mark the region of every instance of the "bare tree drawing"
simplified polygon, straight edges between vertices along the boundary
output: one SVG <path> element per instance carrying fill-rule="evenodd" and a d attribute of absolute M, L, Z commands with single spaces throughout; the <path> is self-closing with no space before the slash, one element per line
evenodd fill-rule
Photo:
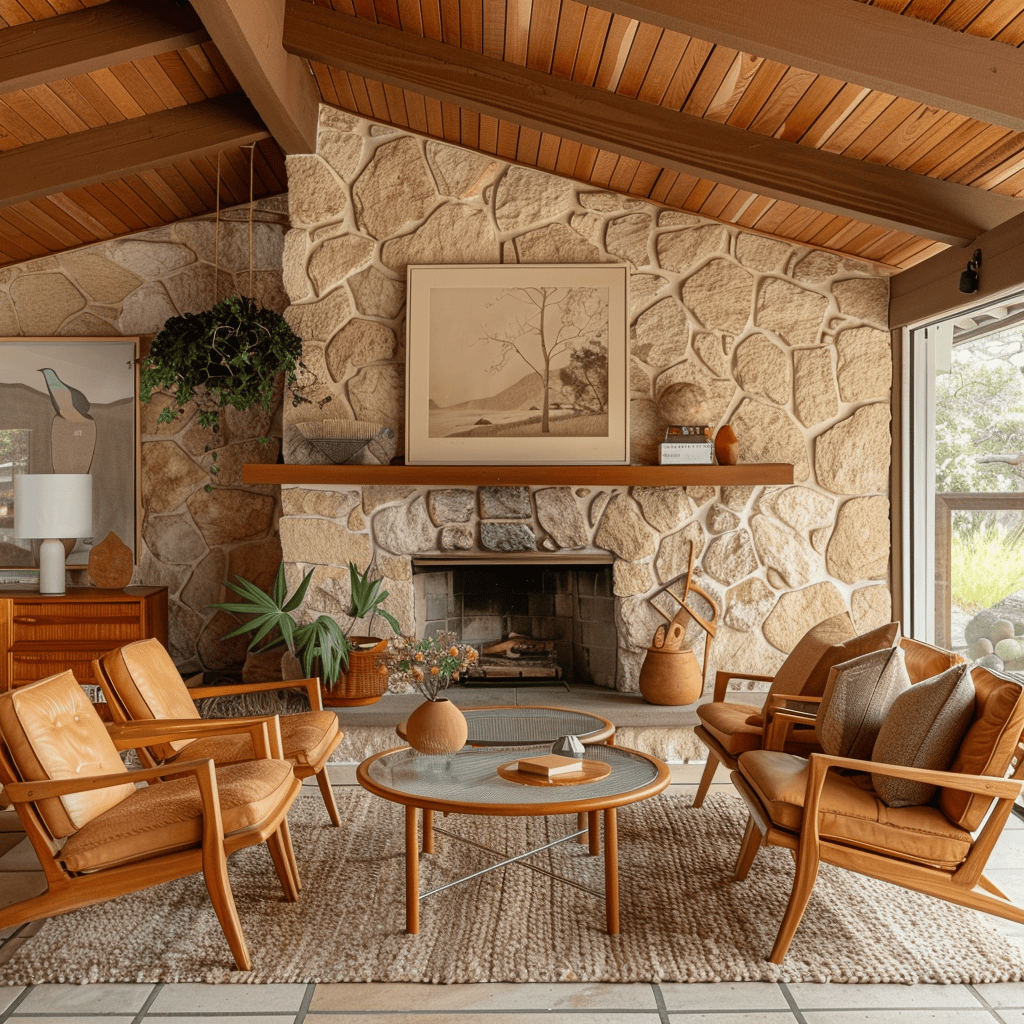
<path fill-rule="evenodd" d="M 516 287 L 506 289 L 489 305 L 494 306 L 509 300 L 525 307 L 499 331 L 487 331 L 486 326 L 481 340 L 499 345 L 500 355 L 489 371 L 497 373 L 512 359 L 517 357 L 540 376 L 543 388 L 541 434 L 550 434 L 549 410 L 553 368 L 558 357 L 587 348 L 604 360 L 607 378 L 608 336 L 608 299 L 606 290 L 596 288 Z M 604 404 L 608 400 L 606 384 Z"/>

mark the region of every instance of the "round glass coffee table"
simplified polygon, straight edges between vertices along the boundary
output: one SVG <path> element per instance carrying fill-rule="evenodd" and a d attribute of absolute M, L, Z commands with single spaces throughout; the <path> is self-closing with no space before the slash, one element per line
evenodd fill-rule
<path fill-rule="evenodd" d="M 619 910 L 616 808 L 654 796 L 670 785 L 669 767 L 649 754 L 597 743 L 586 748 L 586 760 L 601 762 L 611 769 L 604 777 L 578 785 L 523 784 L 498 775 L 498 770 L 530 752 L 524 749 L 467 747 L 450 756 L 424 756 L 406 747 L 370 756 L 357 767 L 357 779 L 370 793 L 405 806 L 406 902 L 406 931 L 414 935 L 419 929 L 419 901 L 462 882 L 585 834 L 589 835 L 589 853 L 600 854 L 600 811 L 604 817 L 605 892 L 606 919 L 608 934 L 619 934 Z M 433 812 L 497 816 L 541 816 L 561 814 L 587 814 L 587 828 L 572 832 L 546 845 L 508 859 L 424 893 L 419 892 L 417 833 L 417 810 L 422 810 L 422 853 L 433 853 Z"/>
<path fill-rule="evenodd" d="M 616 729 L 612 722 L 595 714 L 556 707 L 538 706 L 492 706 L 462 709 L 468 728 L 468 745 L 478 747 L 551 744 L 562 736 L 575 735 L 585 744 L 612 742 Z M 407 740 L 404 721 L 395 727 L 399 738 Z"/>

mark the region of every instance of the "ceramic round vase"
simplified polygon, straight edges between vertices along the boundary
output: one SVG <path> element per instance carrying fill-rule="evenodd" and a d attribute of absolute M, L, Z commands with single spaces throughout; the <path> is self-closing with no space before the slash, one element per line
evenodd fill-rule
<path fill-rule="evenodd" d="M 461 749 L 466 743 L 468 736 L 468 726 L 464 715 L 450 699 L 441 697 L 433 701 L 426 701 L 414 710 L 407 720 L 405 728 L 407 741 L 411 747 L 421 753 L 435 755 L 451 754 Z"/>
<path fill-rule="evenodd" d="M 714 444 L 716 459 L 720 465 L 734 466 L 738 463 L 739 447 L 738 439 L 731 425 L 725 424 L 718 430 Z"/>
<path fill-rule="evenodd" d="M 701 668 L 693 651 L 689 647 L 678 650 L 666 650 L 649 647 L 640 673 L 639 682 L 640 691 L 646 701 L 653 704 L 674 706 L 692 704 L 700 698 L 703 690 L 703 681 Z"/>

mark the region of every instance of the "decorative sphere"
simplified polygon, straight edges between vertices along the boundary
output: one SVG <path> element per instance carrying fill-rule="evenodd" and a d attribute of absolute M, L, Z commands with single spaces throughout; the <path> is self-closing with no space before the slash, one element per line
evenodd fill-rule
<path fill-rule="evenodd" d="M 705 389 L 696 383 L 680 382 L 668 386 L 657 399 L 657 410 L 662 421 L 668 424 L 689 425 L 702 423 L 702 409 L 707 397 Z"/>

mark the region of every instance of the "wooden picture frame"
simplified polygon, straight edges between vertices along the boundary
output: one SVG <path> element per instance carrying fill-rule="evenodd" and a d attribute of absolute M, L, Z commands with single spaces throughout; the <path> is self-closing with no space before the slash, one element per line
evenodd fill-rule
<path fill-rule="evenodd" d="M 141 517 L 141 469 L 139 403 L 139 337 L 1 337 L 0 342 L 0 570 L 37 569 L 39 541 L 14 540 L 13 477 L 19 473 L 90 473 L 93 477 L 93 537 L 77 539 L 65 562 L 68 569 L 87 568 L 90 550 L 112 531 L 131 549 L 134 561 L 138 558 Z"/>
<path fill-rule="evenodd" d="M 407 284 L 406 464 L 414 465 L 442 464 L 491 465 L 596 464 L 629 464 L 628 383 L 628 267 L 624 264 L 572 265 L 512 265 L 409 266 Z M 547 393 L 541 380 L 547 372 Z"/>

